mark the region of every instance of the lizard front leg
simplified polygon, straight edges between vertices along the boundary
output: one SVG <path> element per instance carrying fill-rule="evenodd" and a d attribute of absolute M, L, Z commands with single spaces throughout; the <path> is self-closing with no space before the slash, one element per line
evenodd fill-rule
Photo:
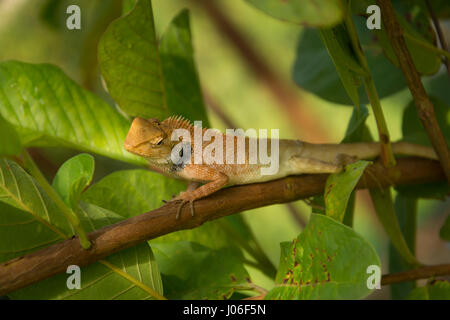
<path fill-rule="evenodd" d="M 173 201 L 182 200 L 177 212 L 176 218 L 178 219 L 180 215 L 182 208 L 185 204 L 189 202 L 190 204 L 192 216 L 194 216 L 194 201 L 205 197 L 219 190 L 225 186 L 228 182 L 228 176 L 221 172 L 215 169 L 211 168 L 207 166 L 199 165 L 190 165 L 185 167 L 183 171 L 183 175 L 188 179 L 207 181 L 210 181 L 198 188 L 192 191 L 192 181 L 189 185 L 188 188 L 185 192 L 181 192 L 180 195 L 173 199 Z"/>

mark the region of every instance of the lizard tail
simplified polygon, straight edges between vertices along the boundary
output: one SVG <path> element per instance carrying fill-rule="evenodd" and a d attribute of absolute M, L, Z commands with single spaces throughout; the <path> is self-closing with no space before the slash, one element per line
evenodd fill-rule
<path fill-rule="evenodd" d="M 348 155 L 356 158 L 357 159 L 370 159 L 379 156 L 380 152 L 380 144 L 376 142 L 371 142 L 367 143 L 364 142 L 360 143 L 328 144 L 314 144 L 304 143 L 304 147 L 301 156 L 304 157 L 313 158 L 330 163 L 334 163 L 337 155 L 342 154 Z M 394 142 L 392 144 L 393 154 L 400 155 L 414 156 L 432 159 L 438 159 L 438 158 L 435 152 L 432 148 L 426 146 L 404 142 Z"/>
<path fill-rule="evenodd" d="M 438 160 L 437 154 L 435 152 L 433 148 L 421 145 L 405 142 L 397 142 L 392 144 L 392 147 L 394 154 L 403 155 L 416 156 L 431 159 Z"/>

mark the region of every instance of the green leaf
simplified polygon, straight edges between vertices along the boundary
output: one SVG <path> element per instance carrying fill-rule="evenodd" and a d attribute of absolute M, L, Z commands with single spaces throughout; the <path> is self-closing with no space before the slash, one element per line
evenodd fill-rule
<path fill-rule="evenodd" d="M 361 85 L 361 80 L 360 76 L 368 73 L 361 66 L 358 61 L 355 54 L 352 49 L 351 41 L 349 37 L 348 32 L 344 24 L 342 23 L 332 28 L 323 28 L 319 29 L 319 34 L 336 68 L 337 72 L 348 95 L 352 101 L 355 107 L 359 107 L 359 98 L 358 89 Z"/>
<path fill-rule="evenodd" d="M 405 236 L 405 240 L 412 253 L 415 254 L 417 222 L 417 198 L 411 198 L 405 197 L 401 194 L 397 194 L 394 205 L 397 218 L 402 232 Z M 393 273 L 406 271 L 412 268 L 397 251 L 391 242 L 389 248 L 389 273 Z M 406 298 L 416 286 L 414 281 L 409 282 L 398 283 L 390 285 L 391 295 L 392 299 L 397 300 Z"/>
<path fill-rule="evenodd" d="M 418 262 L 409 248 L 402 233 L 395 211 L 390 188 L 385 189 L 370 189 L 369 191 L 378 217 L 382 225 L 393 245 L 406 262 L 411 265 L 418 265 Z"/>
<path fill-rule="evenodd" d="M 129 13 L 111 23 L 99 42 L 98 55 L 101 70 L 110 94 L 123 111 L 131 115 L 147 118 L 154 117 L 162 119 L 168 115 L 168 110 L 165 100 L 161 65 L 155 33 L 151 0 L 139 0 Z"/>
<path fill-rule="evenodd" d="M 95 95 L 83 89 L 70 79 L 57 67 L 46 64 L 37 65 L 14 61 L 0 62 L 0 114 L 7 121 L 15 127 L 22 143 L 25 147 L 36 146 L 64 146 L 95 153 L 116 159 L 142 165 L 144 160 L 125 151 L 123 143 L 129 128 L 129 122 L 116 110 Z"/>
<path fill-rule="evenodd" d="M 432 283 L 422 287 L 417 288 L 413 290 L 408 298 L 411 300 L 450 300 L 450 282 L 441 280 L 437 280 L 432 282 Z"/>
<path fill-rule="evenodd" d="M 53 181 L 52 186 L 57 192 L 68 206 L 74 211 L 78 211 L 78 202 L 82 192 L 91 182 L 94 172 L 94 164 L 95 166 L 94 158 L 88 154 L 80 154 L 66 161 L 59 169 Z"/>
<path fill-rule="evenodd" d="M 10 299 L 81 299 L 86 300 L 93 299 L 98 300 L 109 299 L 153 299 L 152 292 L 162 295 L 163 291 L 161 277 L 151 249 L 147 243 L 143 243 L 134 247 L 121 251 L 95 263 L 81 268 L 81 289 L 69 290 L 65 284 L 70 274 L 60 274 L 9 294 Z M 80 209 L 83 228 L 90 231 L 115 223 L 124 218 L 108 210 L 81 202 Z M 121 272 L 125 272 L 133 281 L 122 276 Z"/>
<path fill-rule="evenodd" d="M 450 241 L 450 216 L 447 216 L 447 217 L 443 225 L 440 230 L 440 237 L 445 240 L 448 241 Z"/>
<path fill-rule="evenodd" d="M 343 171 L 339 173 L 331 174 L 327 179 L 324 194 L 325 205 L 326 211 L 326 215 L 340 222 L 343 221 L 347 206 L 349 200 L 353 190 L 361 177 L 365 169 L 370 163 L 369 161 L 357 161 L 357 162 L 347 165 Z"/>
<path fill-rule="evenodd" d="M 169 299 L 228 299 L 236 289 L 243 287 L 248 287 L 248 275 L 245 269 L 240 262 L 238 249 L 229 247 L 214 250 L 196 243 L 187 241 L 179 241 L 171 243 L 158 243 L 152 245 L 159 266 L 163 275 L 163 279 L 166 295 Z"/>
<path fill-rule="evenodd" d="M 299 24 L 303 24 L 309 26 L 329 26 L 334 25 L 343 19 L 344 9 L 340 0 L 315 0 L 293 1 L 267 0 L 245 0 L 250 4 L 268 14 L 269 15 L 284 21 Z"/>
<path fill-rule="evenodd" d="M 113 22 L 103 36 L 99 44 L 99 59 L 101 70 L 110 93 L 122 110 L 131 115 L 139 117 L 164 119 L 171 115 L 181 115 L 192 120 L 202 120 L 207 127 L 208 123 L 194 60 L 188 11 L 184 10 L 176 16 L 162 37 L 160 48 L 158 48 L 155 33 L 151 0 L 139 0 L 129 13 Z"/>
<path fill-rule="evenodd" d="M 405 109 L 403 114 L 402 125 L 402 132 L 403 136 L 402 140 L 418 144 L 431 145 L 430 141 L 421 121 L 420 121 L 414 101 L 411 101 Z M 430 99 L 433 104 L 437 120 L 447 142 L 450 141 L 450 106 L 437 98 L 430 96 Z"/>
<path fill-rule="evenodd" d="M 369 243 L 352 229 L 337 222 L 333 219 L 323 215 L 313 214 L 308 224 L 301 234 L 291 244 L 283 243 L 281 249 L 280 266 L 275 280 L 276 286 L 266 295 L 266 299 L 359 299 L 368 295 L 371 291 L 367 286 L 367 281 L 370 275 L 365 272 L 370 265 L 380 266 L 380 262 L 375 250 Z"/>
<path fill-rule="evenodd" d="M 354 105 L 340 79 L 339 74 L 336 70 L 335 66 L 326 49 L 321 42 L 320 38 L 316 30 L 312 29 L 305 29 L 300 37 L 295 63 L 293 69 L 293 79 L 300 87 L 322 98 L 335 103 L 347 105 Z M 373 40 L 369 31 L 366 26 L 364 21 L 356 17 L 354 21 L 357 28 L 360 42 L 367 59 L 372 76 L 374 79 L 378 94 L 380 99 L 395 93 L 405 88 L 406 84 L 401 71 L 396 68 L 392 68 L 392 64 L 385 57 L 381 49 L 373 45 Z M 360 104 L 368 104 L 368 99 L 363 86 L 358 87 L 358 93 L 360 100 Z"/>
<path fill-rule="evenodd" d="M 0 135 L 2 142 L 0 145 L 0 156 L 5 155 L 10 156 L 14 155 L 18 155 L 22 150 L 21 142 L 13 126 L 12 126 L 0 115 Z"/>

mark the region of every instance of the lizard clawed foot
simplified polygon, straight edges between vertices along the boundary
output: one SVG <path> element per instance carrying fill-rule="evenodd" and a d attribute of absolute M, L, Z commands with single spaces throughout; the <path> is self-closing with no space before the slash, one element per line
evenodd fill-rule
<path fill-rule="evenodd" d="M 195 212 L 194 207 L 194 203 L 195 199 L 191 199 L 188 194 L 189 193 L 183 192 L 178 196 L 171 201 L 175 201 L 182 200 L 181 204 L 179 206 L 177 211 L 176 218 L 178 220 L 180 216 L 181 212 L 182 209 L 185 204 L 189 202 L 190 204 L 192 218 L 194 216 Z"/>

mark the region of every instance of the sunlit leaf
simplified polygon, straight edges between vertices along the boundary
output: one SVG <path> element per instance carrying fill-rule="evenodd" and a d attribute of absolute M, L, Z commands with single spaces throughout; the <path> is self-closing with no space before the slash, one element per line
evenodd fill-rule
<path fill-rule="evenodd" d="M 94 158 L 88 154 L 80 154 L 66 161 L 59 169 L 53 181 L 52 186 L 58 193 L 65 202 L 72 210 L 77 211 L 78 201 L 82 192 L 91 182 L 94 172 Z"/>
<path fill-rule="evenodd" d="M 95 95 L 82 88 L 69 78 L 57 67 L 46 64 L 31 64 L 13 61 L 0 62 L 0 115 L 15 128 L 24 146 L 64 146 L 86 151 L 137 164 L 144 164 L 144 160 L 125 151 L 123 145 L 130 123 L 116 110 Z"/>

